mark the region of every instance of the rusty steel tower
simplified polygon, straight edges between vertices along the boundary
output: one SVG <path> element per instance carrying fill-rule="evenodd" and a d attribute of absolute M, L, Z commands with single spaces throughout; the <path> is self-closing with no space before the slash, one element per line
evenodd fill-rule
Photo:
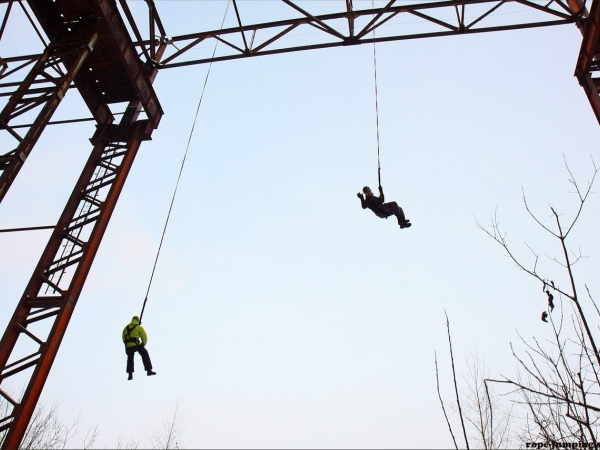
<path fill-rule="evenodd" d="M 149 139 L 159 125 L 163 113 L 152 83 L 160 71 L 189 65 L 306 50 L 381 42 L 571 24 L 581 29 L 583 39 L 578 60 L 574 61 L 575 73 L 600 122 L 600 78 L 593 77 L 599 70 L 600 0 L 588 5 L 582 0 L 548 0 L 541 4 L 528 0 L 448 0 L 399 5 L 390 0 L 382 7 L 355 10 L 351 0 L 336 0 L 338 12 L 316 16 L 292 0 L 277 0 L 287 6 L 288 15 L 274 22 L 247 24 L 236 0 L 232 0 L 237 27 L 168 36 L 153 0 L 146 0 L 147 14 L 143 21 L 136 20 L 125 0 L 0 0 L 0 40 L 15 10 L 20 9 L 44 43 L 44 52 L 33 55 L 0 55 L 0 130 L 15 146 L 0 149 L 0 203 L 10 188 L 47 125 L 52 124 L 52 116 L 66 95 L 80 95 L 92 116 L 61 121 L 61 126 L 84 120 L 93 120 L 96 125 L 87 162 L 58 220 L 20 299 L 14 299 L 15 309 L 0 342 L 0 394 L 9 404 L 8 414 L 0 418 L 0 436 L 3 440 L 2 448 L 18 448 L 35 408 L 126 179 L 142 142 Z M 517 4 L 538 13 L 539 19 L 520 22 L 488 22 L 495 12 L 509 4 Z M 393 17 L 407 15 L 427 25 L 427 32 L 413 33 L 401 29 L 386 33 L 383 26 Z M 225 51 L 218 56 L 191 60 L 189 50 L 211 41 L 219 41 Z M 317 33 L 306 45 L 288 46 L 282 38 L 303 27 Z M 23 391 L 19 399 L 5 387 L 12 376 L 23 382 Z M 111 105 L 126 104 L 126 111 L 117 119 Z"/>

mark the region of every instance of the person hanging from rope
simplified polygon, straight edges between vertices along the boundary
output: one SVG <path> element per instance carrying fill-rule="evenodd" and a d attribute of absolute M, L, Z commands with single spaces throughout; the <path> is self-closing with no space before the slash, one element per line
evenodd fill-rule
<path fill-rule="evenodd" d="M 396 202 L 383 203 L 385 200 L 383 191 L 381 185 L 378 187 L 380 195 L 379 197 L 373 195 L 371 190 L 367 185 L 363 189 L 363 193 L 358 193 L 357 196 L 361 201 L 361 205 L 363 209 L 371 209 L 379 218 L 386 218 L 393 215 L 397 216 L 398 223 L 401 229 L 411 227 L 410 220 L 406 219 L 402 208 L 398 206 Z"/>
<path fill-rule="evenodd" d="M 131 321 L 124 329 L 122 333 L 122 339 L 125 345 L 125 349 L 127 356 L 126 372 L 128 373 L 128 380 L 132 380 L 134 369 L 134 355 L 137 351 L 142 358 L 143 364 L 148 376 L 155 375 L 157 374 L 152 369 L 152 365 L 149 354 L 145 347 L 147 340 L 147 335 L 144 329 L 140 324 L 139 318 L 138 316 L 134 316 Z"/>

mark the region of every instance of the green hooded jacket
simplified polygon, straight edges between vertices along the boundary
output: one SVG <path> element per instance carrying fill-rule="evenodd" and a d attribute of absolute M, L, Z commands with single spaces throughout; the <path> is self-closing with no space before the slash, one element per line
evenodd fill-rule
<path fill-rule="evenodd" d="M 139 325 L 139 320 L 137 316 L 134 316 L 130 324 L 125 327 L 122 333 L 122 339 L 126 347 L 133 347 L 139 345 L 145 346 L 147 342 L 147 335 L 145 331 L 141 325 Z"/>

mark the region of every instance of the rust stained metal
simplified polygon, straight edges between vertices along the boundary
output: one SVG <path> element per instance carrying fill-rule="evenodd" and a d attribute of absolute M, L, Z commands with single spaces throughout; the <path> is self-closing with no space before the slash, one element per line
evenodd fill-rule
<path fill-rule="evenodd" d="M 53 104 L 73 85 L 78 89 L 98 124 L 98 129 L 91 141 L 94 146 L 90 156 L 7 327 L 0 343 L 0 382 L 33 367 L 24 395 L 19 401 L 0 389 L 0 393 L 13 407 L 0 421 L 0 431 L 8 431 L 2 448 L 18 448 L 49 373 L 100 244 L 141 143 L 149 137 L 160 121 L 162 110 L 152 86 L 159 69 L 239 58 L 356 44 L 559 25 L 570 23 L 585 24 L 584 39 L 576 73 L 591 99 L 593 108 L 600 120 L 600 104 L 597 85 L 589 73 L 599 68 L 595 59 L 600 31 L 600 0 L 595 0 L 590 18 L 579 0 L 555 0 L 561 11 L 526 0 L 513 1 L 548 14 L 555 20 L 477 28 L 473 27 L 510 0 L 449 0 L 420 4 L 396 6 L 392 0 L 383 8 L 354 11 L 351 0 L 345 0 L 345 12 L 315 16 L 288 0 L 282 1 L 303 15 L 299 18 L 252 25 L 243 25 L 235 2 L 238 27 L 173 37 L 168 44 L 182 42 L 183 48 L 169 54 L 166 34 L 153 0 L 147 0 L 150 39 L 144 41 L 125 1 L 120 0 L 137 42 L 133 42 L 114 0 L 28 0 L 28 4 L 52 45 L 72 44 L 73 24 L 93 19 L 98 21 L 97 38 L 92 44 L 60 60 L 48 60 L 48 72 L 41 78 L 33 77 L 27 86 L 20 82 L 0 118 L 5 129 L 21 143 L 25 140 L 16 130 L 23 125 L 9 126 L 10 119 L 40 106 L 49 110 L 39 115 L 41 119 L 33 136 L 37 137 L 49 122 Z M 364 38 L 367 33 L 402 13 L 418 17 L 429 23 L 442 27 L 441 31 L 414 34 L 379 36 L 375 39 Z M 266 49 L 292 30 L 307 25 L 322 31 L 324 41 L 312 45 Z M 201 60 L 185 60 L 186 52 L 208 39 L 215 39 L 225 43 L 234 53 Z M 0 79 L 43 60 L 45 54 L 5 59 Z M 426 11 L 453 7 L 457 13 L 457 25 L 434 18 Z M 465 10 L 468 6 L 490 4 L 490 9 L 465 26 Z M 116 125 L 108 104 L 123 102 L 130 104 L 120 123 Z M 14 352 L 19 339 L 28 340 L 38 347 L 35 352 L 23 355 Z M 26 153 L 11 151 L 0 158 L 0 168 L 18 159 L 24 161 Z M 41 321 L 52 321 L 50 329 L 44 336 L 36 333 L 27 326 Z M 366 15 L 374 18 L 360 33 L 355 34 L 355 20 Z M 254 37 L 259 30 L 270 30 L 271 36 L 252 50 Z M 338 31 L 332 23 L 337 20 L 347 20 L 348 36 Z M 240 32 L 245 48 L 233 44 L 230 39 Z M 44 83 L 57 81 L 61 84 L 58 92 L 45 87 Z M 244 34 L 250 30 L 253 38 L 249 48 Z M 25 100 L 25 93 L 36 93 L 38 98 Z M 2 83 L 0 89 L 12 87 L 15 83 Z M 147 120 L 138 120 L 141 111 L 146 112 Z M 57 69 L 60 75 L 50 74 L 50 69 Z M 67 70 L 63 75 L 59 68 L 64 65 Z M 140 61 L 140 53 L 146 58 L 146 62 Z M 0 33 L 8 17 L 7 11 Z M 11 0 L 0 0 L 11 5 Z"/>
<path fill-rule="evenodd" d="M 83 40 L 84 46 L 77 40 L 72 41 L 71 45 L 66 45 L 61 42 L 48 46 L 44 53 L 9 100 L 7 104 L 0 114 L 0 127 L 10 132 L 19 142 L 15 149 L 4 155 L 0 164 L 0 202 L 1 202 L 23 165 L 38 139 L 62 100 L 67 90 L 82 67 L 84 62 L 89 55 L 98 37 L 98 33 L 94 31 L 88 34 Z M 35 121 L 24 136 L 18 135 L 9 125 L 10 121 L 22 114 L 35 108 L 39 105 L 43 105 Z M 69 69 L 62 78 L 53 77 L 48 73 L 57 62 L 65 64 Z M 35 80 L 49 83 L 49 87 L 44 89 L 31 89 Z"/>
<path fill-rule="evenodd" d="M 10 423 L 3 448 L 14 448 L 18 447 L 42 390 L 101 241 L 142 140 L 147 139 L 147 121 L 140 121 L 129 124 L 112 125 L 108 124 L 100 127 L 94 139 L 96 144 L 46 247 L 0 343 L 0 381 L 31 367 L 34 369 L 22 399 L 12 410 Z M 39 349 L 33 354 L 20 358 L 24 363 L 7 371 L 8 361 L 19 339 L 30 339 L 39 345 Z M 47 336 L 38 336 L 27 329 L 27 324 L 40 318 L 31 316 L 48 307 L 58 308 L 45 314 L 44 320 L 52 320 L 51 329 Z M 86 204 L 94 210 L 89 220 L 82 220 L 81 209 L 86 210 Z M 83 191 L 100 201 L 101 207 L 86 201 Z M 61 277 L 68 267 L 72 274 L 71 279 Z M 61 250 L 65 245 L 70 250 L 65 256 Z M 55 294 L 49 296 L 42 294 L 48 290 Z M 82 236 L 88 232 L 89 236 L 86 240 Z M 108 157 L 112 165 L 105 164 Z M 61 292 L 55 292 L 58 286 Z"/>
<path fill-rule="evenodd" d="M 114 3 L 109 0 L 94 0 L 95 5 L 98 12 L 101 16 L 102 22 L 107 26 L 107 33 L 101 35 L 113 49 L 113 54 L 121 63 L 120 67 L 124 69 L 131 88 L 135 93 L 136 97 L 141 103 L 147 115 L 150 127 L 154 129 L 158 127 L 163 112 L 148 76 L 147 68 L 140 60 L 123 21 Z"/>
<path fill-rule="evenodd" d="M 389 0 L 383 8 L 353 10 L 351 0 L 346 0 L 346 8 L 343 12 L 320 15 L 313 15 L 298 6 L 290 0 L 281 0 L 303 16 L 297 18 L 281 20 L 266 23 L 246 24 L 235 27 L 176 36 L 169 38 L 168 42 L 172 45 L 159 68 L 173 68 L 220 61 L 317 49 L 380 42 L 417 39 L 465 34 L 471 34 L 552 26 L 577 23 L 580 19 L 584 7 L 574 8 L 571 3 L 579 0 L 569 0 L 570 9 L 564 10 L 564 4 L 542 6 L 527 0 L 450 0 L 422 3 L 397 5 L 394 0 Z M 475 28 L 483 20 L 507 3 L 518 3 L 530 9 L 545 13 L 549 20 L 532 22 L 525 18 L 525 22 Z M 398 32 L 386 35 L 380 34 L 374 39 L 366 37 L 371 30 L 379 27 L 400 14 L 410 15 L 422 19 L 424 24 L 440 26 L 438 31 L 420 33 L 400 28 Z M 292 30 L 305 25 L 321 31 L 320 42 L 316 44 L 289 46 L 279 40 Z M 231 50 L 228 54 L 200 59 L 187 59 L 188 51 L 213 38 L 226 44 Z M 264 41 L 250 51 L 241 48 L 228 38 L 243 32 L 263 33 Z M 489 9 L 473 18 L 469 25 L 465 24 L 466 10 L 472 5 L 489 5 Z M 454 10 L 457 16 L 454 23 L 443 21 L 427 12 L 431 10 Z M 362 17 L 369 17 L 368 24 L 355 34 L 355 21 Z M 343 21 L 347 22 L 347 36 L 333 27 Z M 150 45 L 149 40 L 135 42 L 136 47 Z M 281 46 L 273 48 L 276 42 Z"/>
<path fill-rule="evenodd" d="M 594 0 L 588 16 L 584 21 L 583 30 L 583 39 L 575 70 L 575 75 L 583 88 L 599 123 L 600 123 L 600 105 L 599 80 L 592 77 L 592 73 L 598 71 L 600 60 L 600 48 L 599 44 L 600 38 L 600 1 Z"/>
<path fill-rule="evenodd" d="M 12 406 L 0 420 L 0 432 L 6 431 L 3 448 L 18 448 L 43 388 L 109 221 L 142 141 L 149 139 L 153 130 L 159 123 L 162 112 L 151 85 L 158 71 L 155 65 L 148 67 L 140 61 L 130 40 L 123 42 L 124 24 L 115 13 L 114 3 L 102 0 L 79 0 L 75 3 L 64 1 L 59 5 L 73 4 L 80 9 L 64 16 L 66 21 L 82 20 L 85 7 L 100 7 L 104 16 L 95 9 L 95 17 L 100 17 L 99 32 L 95 33 L 97 41 L 83 47 L 90 52 L 86 58 L 73 57 L 64 59 L 64 66 L 71 69 L 66 74 L 79 90 L 98 123 L 97 132 L 91 140 L 94 147 L 74 189 L 18 304 L 0 343 L 0 383 L 14 375 L 29 376 L 24 393 L 20 399 L 12 399 Z M 53 23 L 51 18 L 62 17 L 59 11 L 49 11 L 57 4 L 32 0 L 34 13 L 45 13 L 39 23 L 58 45 L 65 30 L 61 24 Z M 115 125 L 107 103 L 109 99 L 127 100 L 129 105 L 120 123 Z M 101 67 L 116 77 L 116 82 L 129 81 L 128 87 L 110 92 L 110 77 L 102 79 Z M 22 89 L 8 102 L 15 105 L 12 109 L 19 112 L 29 107 L 29 102 L 18 103 Z M 166 45 L 161 38 L 154 53 L 157 60 L 163 56 Z M 29 354 L 17 343 L 24 340 L 34 344 L 36 350 Z M 30 323 L 46 321 L 43 334 L 29 328 Z M 148 120 L 137 120 L 142 110 L 147 113 Z M 72 84 L 64 77 L 62 88 L 66 89 Z M 54 81 L 57 77 L 47 76 L 46 81 Z M 45 100 L 37 102 L 46 107 Z"/>

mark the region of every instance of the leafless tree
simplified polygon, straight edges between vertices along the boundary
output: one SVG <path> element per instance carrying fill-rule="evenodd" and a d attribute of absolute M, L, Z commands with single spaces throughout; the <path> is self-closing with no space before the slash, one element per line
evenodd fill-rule
<path fill-rule="evenodd" d="M 480 355 L 477 350 L 472 350 L 466 357 L 466 371 L 463 376 L 464 381 L 461 393 L 464 400 L 465 417 L 469 426 L 469 432 L 476 448 L 488 449 L 503 448 L 513 448 L 516 443 L 511 431 L 514 417 L 512 405 L 502 401 L 494 386 L 487 383 L 490 375 L 487 363 Z"/>
<path fill-rule="evenodd" d="M 163 449 L 167 450 L 172 449 L 178 449 L 182 447 L 183 427 L 183 419 L 180 413 L 179 403 L 177 401 L 173 407 L 173 411 L 170 417 L 163 418 L 162 428 L 151 436 L 150 439 L 155 449 Z"/>
<path fill-rule="evenodd" d="M 127 439 L 122 436 L 120 436 L 118 440 L 116 448 L 119 450 L 134 450 L 139 448 L 140 446 L 140 441 L 139 437 L 135 438 L 131 438 Z"/>
<path fill-rule="evenodd" d="M 519 371 L 516 377 L 502 377 L 488 381 L 508 385 L 518 396 L 520 424 L 518 434 L 522 442 L 572 443 L 577 442 L 597 445 L 600 422 L 600 356 L 593 330 L 597 333 L 600 323 L 600 312 L 586 284 L 587 297 L 580 297 L 573 267 L 582 257 L 580 249 L 576 252 L 569 249 L 567 241 L 580 216 L 599 170 L 592 159 L 593 174 L 585 190 L 581 188 L 565 160 L 569 180 L 578 198 L 578 207 L 572 218 L 566 222 L 553 206 L 549 206 L 553 224 L 547 224 L 532 213 L 524 193 L 523 198 L 525 209 L 538 226 L 552 237 L 558 246 L 560 257 L 548 257 L 563 270 L 562 278 L 556 282 L 545 276 L 539 267 L 540 258 L 538 253 L 528 246 L 533 256 L 529 264 L 522 261 L 508 244 L 506 231 L 501 230 L 499 219 L 495 215 L 489 227 L 478 225 L 504 249 L 517 267 L 539 282 L 548 298 L 548 309 L 542 317 L 552 329 L 551 338 L 541 340 L 534 337 L 531 342 L 520 337 L 524 350 L 518 352 L 511 343 L 513 354 L 519 363 Z M 559 297 L 558 312 L 551 314 L 554 308 L 554 295 Z"/>
<path fill-rule="evenodd" d="M 78 448 L 87 449 L 91 449 L 96 441 L 98 433 L 96 426 L 88 428 L 83 436 L 81 430 L 82 419 L 80 414 L 71 422 L 63 422 L 59 416 L 59 409 L 60 403 L 55 401 L 49 406 L 43 402 L 39 403 L 33 415 L 20 446 L 20 449 L 63 449 L 74 445 Z M 3 398 L 0 402 L 0 409 L 4 412 L 8 411 L 8 405 Z M 0 440 L 1 445 L 5 435 L 4 434 Z"/>
<path fill-rule="evenodd" d="M 446 314 L 446 323 L 454 388 L 454 399 L 449 403 L 449 407 L 458 417 L 465 445 L 468 450 L 473 443 L 476 448 L 488 449 L 499 448 L 513 448 L 515 443 L 510 428 L 512 421 L 512 407 L 502 404 L 500 397 L 486 380 L 489 374 L 485 363 L 476 351 L 467 358 L 467 371 L 463 376 L 463 383 L 459 383 L 457 379 L 449 320 Z M 439 370 L 436 354 L 435 361 L 438 396 L 455 448 L 459 448 L 453 428 L 441 394 L 439 383 Z"/>
<path fill-rule="evenodd" d="M 88 428 L 84 433 L 81 428 L 83 420 L 80 413 L 72 422 L 64 422 L 60 416 L 60 401 L 55 401 L 49 406 L 41 400 L 35 411 L 21 444 L 20 449 L 64 449 L 68 448 L 93 449 L 98 437 L 98 426 Z M 153 447 L 159 449 L 177 449 L 182 448 L 183 427 L 183 421 L 178 403 L 175 403 L 171 416 L 164 419 L 161 428 L 153 433 L 149 439 Z M 120 436 L 115 448 L 131 450 L 140 448 L 140 437 L 127 438 Z M 9 409 L 6 401 L 0 399 L 0 411 L 4 412 Z M 0 435 L 0 446 L 4 437 Z"/>
<path fill-rule="evenodd" d="M 562 278 L 551 279 L 542 273 L 539 254 L 526 244 L 533 257 L 529 263 L 525 263 L 508 244 L 506 231 L 502 231 L 496 214 L 488 228 L 476 223 L 505 250 L 516 266 L 540 283 L 548 304 L 547 310 L 543 312 L 542 320 L 549 322 L 550 337 L 542 339 L 534 337 L 529 341 L 520 336 L 519 350 L 510 345 L 519 366 L 516 376 L 491 378 L 477 355 L 467 363 L 468 371 L 464 381 L 467 387 L 459 392 L 448 319 L 447 324 L 450 354 L 457 405 L 450 404 L 450 409 L 458 413 L 465 436 L 465 443 L 468 449 L 470 440 L 481 448 L 496 448 L 531 442 L 543 442 L 555 445 L 581 443 L 597 446 L 600 423 L 600 356 L 595 335 L 600 329 L 600 311 L 588 288 L 584 284 L 587 295 L 582 298 L 579 293 L 581 286 L 576 283 L 573 266 L 583 258 L 581 251 L 570 251 L 567 241 L 582 212 L 599 170 L 592 159 L 593 173 L 586 189 L 581 189 L 565 160 L 570 183 L 578 199 L 578 205 L 571 219 L 567 221 L 550 205 L 552 224 L 547 224 L 532 213 L 524 193 L 523 198 L 525 209 L 538 226 L 554 240 L 561 256 L 548 257 L 562 270 Z M 510 409 L 491 388 L 504 385 L 510 390 L 508 400 Z M 444 414 L 456 449 L 457 443 L 440 391 L 438 376 L 438 393 Z M 436 356 L 436 378 L 438 370 Z"/>

